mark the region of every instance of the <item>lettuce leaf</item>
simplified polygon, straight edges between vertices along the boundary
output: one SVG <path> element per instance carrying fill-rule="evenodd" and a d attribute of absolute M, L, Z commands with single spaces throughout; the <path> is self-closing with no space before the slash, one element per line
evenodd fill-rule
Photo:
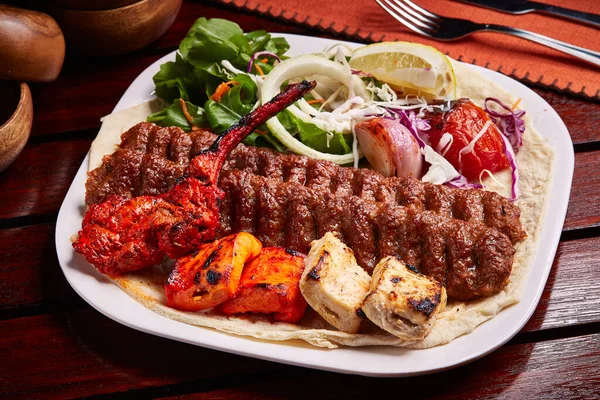
<path fill-rule="evenodd" d="M 184 59 L 191 64 L 194 65 L 196 61 L 205 61 L 218 62 L 222 60 L 237 60 L 240 54 L 250 52 L 251 50 L 242 30 L 236 23 L 226 20 L 216 18 L 208 19 L 202 17 L 197 20 L 179 46 L 179 51 Z"/>
<path fill-rule="evenodd" d="M 160 66 L 160 70 L 153 78 L 156 88 L 156 93 L 158 97 L 170 103 L 177 98 L 182 98 L 195 104 L 202 104 L 211 96 L 220 83 L 232 80 L 232 74 L 224 69 L 220 63 L 223 60 L 228 60 L 238 69 L 245 71 L 254 52 L 267 50 L 275 53 L 281 57 L 289 49 L 289 45 L 284 38 L 272 38 L 270 34 L 265 31 L 255 31 L 244 34 L 241 28 L 234 22 L 216 18 L 210 19 L 200 18 L 194 24 L 179 46 L 179 51 L 174 62 L 168 62 Z M 270 57 L 266 63 L 257 62 L 265 73 L 270 72 L 275 61 Z"/>
<path fill-rule="evenodd" d="M 265 50 L 267 45 L 271 40 L 270 34 L 263 30 L 256 31 L 250 32 L 245 35 L 251 50 L 251 55 L 259 51 Z"/>
<path fill-rule="evenodd" d="M 289 44 L 285 38 L 272 38 L 265 44 L 264 49 L 276 54 L 283 59 L 288 57 L 283 56 L 290 48 Z"/>
<path fill-rule="evenodd" d="M 181 107 L 180 99 L 175 99 L 171 105 L 166 108 L 147 117 L 147 122 L 152 122 L 158 125 L 167 127 L 170 126 L 175 126 L 179 127 L 185 131 L 190 132 L 192 128 L 185 116 Z M 193 104 L 187 101 L 185 101 L 187 112 L 193 117 L 192 122 L 195 125 L 201 127 L 208 127 L 208 121 L 204 109 Z"/>
<path fill-rule="evenodd" d="M 233 125 L 238 122 L 241 117 L 242 116 L 231 109 L 224 104 L 209 99 L 204 105 L 204 109 L 206 112 L 206 116 L 209 124 L 214 133 L 219 134 L 223 132 Z"/>
<path fill-rule="evenodd" d="M 321 152 L 341 155 L 350 153 L 352 150 L 352 136 L 334 132 L 332 137 L 328 141 L 328 135 L 326 131 L 311 123 L 308 123 L 296 117 L 285 109 L 283 112 L 279 113 L 277 117 L 288 132 L 299 137 L 301 142 L 307 146 Z"/>
<path fill-rule="evenodd" d="M 257 97 L 257 86 L 253 80 L 247 75 L 243 74 L 235 75 L 232 80 L 237 83 L 226 93 L 221 98 L 220 102 L 235 111 L 237 114 L 242 115 L 248 114 L 252 109 L 258 100 Z"/>
<path fill-rule="evenodd" d="M 188 112 L 194 116 L 194 125 L 210 127 L 216 134 L 224 131 L 253 109 L 257 101 L 257 86 L 247 74 L 232 74 L 221 65 L 221 60 L 228 60 L 236 68 L 245 71 L 253 54 L 259 51 L 269 51 L 275 53 L 282 59 L 290 46 L 284 38 L 272 38 L 270 34 L 263 30 L 246 33 L 234 22 L 216 18 L 211 19 L 199 18 L 194 24 L 180 44 L 176 60 L 161 65 L 160 70 L 153 78 L 156 88 L 156 96 L 171 104 L 165 109 L 148 117 L 147 120 L 163 126 L 177 126 L 187 131 L 191 130 L 179 103 L 180 98 L 185 100 Z M 286 148 L 269 133 L 264 125 L 260 130 L 268 133 L 264 135 L 254 132 L 243 141 L 247 144 L 261 146 L 270 146 L 282 151 Z M 238 82 L 217 103 L 210 98 L 220 84 L 229 81 Z M 270 72 L 274 65 L 274 59 L 269 56 L 265 62 L 255 60 L 264 73 Z"/>
<path fill-rule="evenodd" d="M 180 98 L 189 101 L 193 99 L 200 100 L 196 94 L 200 94 L 201 83 L 205 78 L 202 72 L 195 70 L 193 66 L 183 60 L 180 54 L 177 54 L 175 62 L 168 62 L 161 65 L 158 73 L 154 75 L 153 80 L 156 86 L 156 95 L 160 98 L 170 103 L 174 100 Z"/>

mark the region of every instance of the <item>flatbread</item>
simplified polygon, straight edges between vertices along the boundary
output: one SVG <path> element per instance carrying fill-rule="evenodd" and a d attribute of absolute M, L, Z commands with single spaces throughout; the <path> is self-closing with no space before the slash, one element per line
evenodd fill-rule
<path fill-rule="evenodd" d="M 510 282 L 499 294 L 469 302 L 449 301 L 444 311 L 440 313 L 430 334 L 421 342 L 409 342 L 401 340 L 373 326 L 366 330 L 370 333 L 350 334 L 338 331 L 327 323 L 311 309 L 298 325 L 269 321 L 266 317 L 256 316 L 250 318 L 218 315 L 209 310 L 202 312 L 184 312 L 167 307 L 163 287 L 169 268 L 156 267 L 114 279 L 115 283 L 129 295 L 148 308 L 168 318 L 190 324 L 214 329 L 231 334 L 248 336 L 259 339 L 277 341 L 300 339 L 318 347 L 335 348 L 341 346 L 387 345 L 414 348 L 428 348 L 448 343 L 458 337 L 472 332 L 477 326 L 490 319 L 503 309 L 518 302 L 537 248 L 549 194 L 554 165 L 554 151 L 534 129 L 530 116 L 525 115 L 526 128 L 522 147 L 517 155 L 520 177 L 519 181 L 521 196 L 517 202 L 521 210 L 521 220 L 528 237 L 517 245 Z M 107 117 L 99 134 L 90 151 L 90 169 L 98 165 L 103 156 L 111 153 L 120 141 L 120 134 L 138 122 L 143 121 L 149 113 L 141 110 L 156 107 L 156 103 L 151 102 L 136 108 L 122 111 Z M 495 97 L 508 104 L 514 104 L 517 99 L 511 94 L 461 63 L 453 62 L 458 83 L 458 97 L 468 97 L 481 106 L 485 97 Z M 494 175 L 498 182 L 489 179 L 484 182 L 486 189 L 495 191 L 505 196 L 510 194 L 511 172 L 506 170 Z M 541 175 L 535 171 L 550 171 Z"/>
<path fill-rule="evenodd" d="M 145 121 L 149 115 L 159 111 L 165 107 L 165 103 L 158 98 L 153 100 L 144 102 L 127 109 L 116 112 L 101 118 L 102 125 L 98 134 L 94 141 L 92 142 L 89 154 L 88 172 L 94 169 L 101 165 L 103 157 L 116 151 L 119 144 L 121 134 L 128 130 L 139 122 Z"/>

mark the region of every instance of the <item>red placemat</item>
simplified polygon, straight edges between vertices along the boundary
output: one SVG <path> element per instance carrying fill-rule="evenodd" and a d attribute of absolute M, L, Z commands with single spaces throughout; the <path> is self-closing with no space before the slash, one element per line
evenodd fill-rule
<path fill-rule="evenodd" d="M 368 42 L 403 40 L 423 43 L 434 46 L 453 58 L 495 70 L 523 81 L 570 92 L 600 100 L 600 68 L 552 49 L 516 37 L 495 33 L 478 33 L 455 42 L 439 42 L 416 34 L 404 27 L 377 5 L 374 0 L 355 1 L 341 0 L 305 0 L 301 1 L 285 0 L 219 0 L 224 3 L 254 12 L 290 21 Z M 596 51 L 600 51 L 600 29 L 539 13 L 512 15 L 448 0 L 413 0 L 417 4 L 430 11 L 446 16 L 471 19 L 476 22 L 500 24 L 535 32 Z M 600 2 L 596 0 L 542 0 L 546 3 L 600 14 Z"/>

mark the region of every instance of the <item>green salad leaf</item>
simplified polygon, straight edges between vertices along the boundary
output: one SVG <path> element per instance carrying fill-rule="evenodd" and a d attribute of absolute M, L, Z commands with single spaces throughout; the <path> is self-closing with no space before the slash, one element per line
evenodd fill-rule
<path fill-rule="evenodd" d="M 203 62 L 207 61 L 216 62 L 223 60 L 237 60 L 240 55 L 249 53 L 251 49 L 246 38 L 242 30 L 236 23 L 226 20 L 214 18 L 209 20 L 203 17 L 197 20 L 179 46 L 179 50 L 183 58 L 188 62 L 193 65 L 198 61 Z"/>
<path fill-rule="evenodd" d="M 274 38 L 264 30 L 260 30 L 246 33 L 234 22 L 216 18 L 211 19 L 201 18 L 196 21 L 180 44 L 178 53 L 175 61 L 162 64 L 159 71 L 153 78 L 156 88 L 156 95 L 170 104 L 167 108 L 149 116 L 147 120 L 162 126 L 177 126 L 189 132 L 192 128 L 181 108 L 180 98 L 185 101 L 187 111 L 193 119 L 192 124 L 201 127 L 208 127 L 218 134 L 223 132 L 254 108 L 258 100 L 258 88 L 255 82 L 247 73 L 233 73 L 224 68 L 221 62 L 226 59 L 238 70 L 245 71 L 255 52 L 266 51 L 276 54 L 282 60 L 290 46 L 284 38 Z M 288 112 L 282 112 L 278 117 L 290 132 L 295 133 L 304 144 L 320 151 L 336 154 L 345 154 L 351 152 L 351 139 L 337 132 L 328 141 L 328 133 L 316 126 L 298 119 Z M 282 151 L 287 150 L 272 134 L 264 124 L 244 140 L 247 145 L 266 146 Z M 267 74 L 275 67 L 276 61 L 272 56 L 256 57 L 252 74 L 262 73 Z M 213 96 L 218 87 L 226 81 L 230 88 L 219 97 Z"/>
<path fill-rule="evenodd" d="M 167 127 L 170 126 L 177 126 L 187 132 L 191 131 L 192 127 L 185 116 L 179 99 L 175 99 L 171 105 L 160 111 L 150 115 L 147 119 L 148 122 L 152 122 L 158 125 Z M 202 127 L 208 127 L 208 120 L 204 109 L 193 104 L 187 101 L 185 101 L 187 113 L 193 117 L 192 122 L 195 126 Z"/>
<path fill-rule="evenodd" d="M 241 116 L 248 114 L 252 109 L 257 100 L 256 95 L 257 91 L 257 87 L 253 80 L 247 75 L 243 74 L 238 74 L 231 80 L 236 83 L 222 96 L 219 102 L 209 99 L 204 106 L 209 124 L 212 130 L 218 134 L 224 131 L 230 126 L 238 122 Z"/>
<path fill-rule="evenodd" d="M 330 139 L 328 139 L 328 133 L 314 124 L 306 122 L 296 117 L 285 109 L 283 112 L 279 113 L 277 117 L 288 132 L 299 137 L 301 142 L 307 146 L 321 152 L 341 155 L 350 153 L 352 150 L 352 136 L 334 132 Z"/>
<path fill-rule="evenodd" d="M 246 34 L 246 38 L 251 50 L 251 55 L 259 51 L 264 50 L 271 51 L 266 48 L 267 43 L 272 40 L 270 36 L 266 31 L 262 30 L 254 31 Z M 286 51 L 284 51 L 280 54 L 282 54 Z"/>
<path fill-rule="evenodd" d="M 239 121 L 242 116 L 225 105 L 213 100 L 209 100 L 205 103 L 204 107 L 207 119 L 211 128 L 215 133 L 220 134 Z"/>
<path fill-rule="evenodd" d="M 245 138 L 243 142 L 247 145 L 250 145 L 260 147 L 271 147 L 281 152 L 282 152 L 288 149 L 276 138 L 269 132 L 266 134 L 260 134 L 255 131 Z M 266 127 L 261 127 L 261 131 L 267 131 Z"/>
<path fill-rule="evenodd" d="M 156 86 L 156 95 L 160 98 L 170 103 L 174 100 L 180 98 L 190 101 L 192 95 L 200 94 L 200 80 L 196 73 L 193 66 L 183 60 L 180 54 L 177 54 L 175 62 L 168 62 L 161 65 L 158 73 L 154 75 L 153 80 Z"/>
<path fill-rule="evenodd" d="M 225 106 L 242 115 L 250 111 L 256 102 L 257 87 L 249 76 L 244 74 L 236 75 L 226 70 L 221 64 L 221 60 L 228 60 L 237 69 L 245 71 L 253 54 L 258 51 L 271 51 L 282 57 L 289 47 L 286 40 L 281 38 L 273 38 L 264 30 L 245 33 L 235 22 L 215 18 L 211 19 L 200 18 L 194 24 L 179 46 L 179 51 L 174 62 L 168 62 L 161 65 L 160 70 L 153 78 L 156 88 L 156 96 L 171 104 L 171 113 L 176 112 L 179 116 L 183 115 L 174 100 L 181 98 L 195 105 L 202 105 L 210 98 L 221 83 L 233 80 L 239 83 L 220 101 L 225 101 Z M 267 73 L 272 69 L 275 61 L 271 56 L 266 63 L 258 61 L 263 71 Z M 165 124 L 176 121 L 170 118 L 160 120 Z M 151 116 L 154 121 L 157 117 L 158 113 Z"/>
<path fill-rule="evenodd" d="M 226 105 L 240 115 L 244 115 L 250 112 L 258 100 L 257 97 L 257 91 L 258 89 L 256 83 L 247 75 L 243 74 L 239 74 L 231 80 L 236 83 L 230 90 L 221 97 L 220 103 Z"/>
<path fill-rule="evenodd" d="M 277 54 L 281 57 L 282 56 L 288 51 L 290 46 L 289 45 L 286 39 L 282 38 L 271 38 L 265 45 L 265 50 Z"/>

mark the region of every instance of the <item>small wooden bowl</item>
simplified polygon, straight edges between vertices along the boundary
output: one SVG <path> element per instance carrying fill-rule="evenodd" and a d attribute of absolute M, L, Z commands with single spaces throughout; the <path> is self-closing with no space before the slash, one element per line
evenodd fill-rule
<path fill-rule="evenodd" d="M 0 126 L 0 172 L 4 171 L 18 156 L 23 149 L 30 135 L 33 117 L 33 109 L 31 93 L 26 83 L 19 83 L 12 81 L 0 81 L 0 116 L 0 123 L 4 123 Z"/>
<path fill-rule="evenodd" d="M 60 72 L 65 57 L 65 42 L 62 32 L 55 20 L 47 14 L 36 11 L 21 9 L 5 5 L 0 5 L 0 79 L 12 79 L 20 81 L 53 81 Z"/>
<path fill-rule="evenodd" d="M 76 10 L 105 10 L 123 7 L 137 2 L 141 0 L 138 0 L 71 0 L 54 0 L 54 3 L 61 7 Z"/>
<path fill-rule="evenodd" d="M 134 51 L 143 47 L 160 37 L 172 24 L 182 4 L 182 0 L 142 0 L 127 6 L 113 9 L 92 11 L 88 10 L 74 10 L 55 7 L 51 8 L 51 14 L 56 18 L 64 33 L 68 47 L 80 53 L 89 55 L 106 56 L 122 54 Z"/>

